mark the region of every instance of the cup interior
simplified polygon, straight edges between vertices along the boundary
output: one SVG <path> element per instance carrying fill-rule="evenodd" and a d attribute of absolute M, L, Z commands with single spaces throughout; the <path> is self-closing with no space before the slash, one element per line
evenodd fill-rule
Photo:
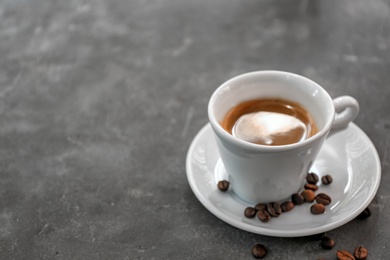
<path fill-rule="evenodd" d="M 319 132 L 330 128 L 334 118 L 334 106 L 331 97 L 323 88 L 313 81 L 302 76 L 287 72 L 277 71 L 261 71 L 244 74 L 236 77 L 229 80 L 223 84 L 215 91 L 210 100 L 208 109 L 210 122 L 218 125 L 224 118 L 230 109 L 239 104 L 245 101 L 261 98 L 278 98 L 288 100 L 299 103 L 302 106 L 309 112 L 316 122 Z"/>

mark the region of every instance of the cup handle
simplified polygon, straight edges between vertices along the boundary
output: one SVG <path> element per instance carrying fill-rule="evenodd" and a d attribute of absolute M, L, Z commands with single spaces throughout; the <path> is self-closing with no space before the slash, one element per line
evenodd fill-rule
<path fill-rule="evenodd" d="M 328 137 L 334 134 L 335 133 L 347 128 L 349 123 L 353 121 L 355 119 L 359 112 L 359 105 L 357 101 L 357 100 L 350 96 L 341 96 L 334 99 L 333 98 L 333 102 L 335 109 L 336 115 L 330 132 L 328 136 Z"/>

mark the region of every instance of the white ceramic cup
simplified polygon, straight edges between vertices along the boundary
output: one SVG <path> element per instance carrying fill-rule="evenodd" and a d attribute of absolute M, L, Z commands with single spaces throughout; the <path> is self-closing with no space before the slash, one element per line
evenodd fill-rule
<path fill-rule="evenodd" d="M 344 129 L 357 115 L 359 111 L 358 101 L 349 96 L 343 96 L 333 99 L 329 95 L 321 86 L 311 80 L 299 75 L 280 71 L 258 71 L 240 75 L 229 80 L 216 89 L 209 100 L 208 109 L 209 121 L 215 134 L 218 147 L 225 169 L 229 176 L 230 188 L 239 198 L 253 205 L 262 202 L 278 202 L 288 198 L 303 187 L 305 178 L 329 133 L 333 133 Z M 292 144 L 276 146 L 259 145 L 241 140 L 233 136 L 223 129 L 220 123 L 230 109 L 242 102 L 261 98 L 279 98 L 297 102 L 307 110 L 315 120 L 319 132 L 306 140 Z"/>

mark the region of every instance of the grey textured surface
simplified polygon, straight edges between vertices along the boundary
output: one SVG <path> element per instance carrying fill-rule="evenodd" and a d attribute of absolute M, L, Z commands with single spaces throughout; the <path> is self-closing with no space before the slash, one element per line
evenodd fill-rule
<path fill-rule="evenodd" d="M 251 259 L 251 247 L 256 243 L 263 243 L 270 249 L 266 259 L 335 259 L 336 248 L 351 250 L 362 243 L 370 251 L 370 259 L 390 259 L 390 168 L 390 1 L 380 0 L 318 1 L 190 0 L 0 0 L 0 259 Z M 244 72 L 264 69 L 276 69 L 290 71 L 309 77 L 326 88 L 332 96 L 347 94 L 357 98 L 362 109 L 355 122 L 371 139 L 376 147 L 382 163 L 382 184 L 371 206 L 373 216 L 365 221 L 356 220 L 327 233 L 337 241 L 336 247 L 329 251 L 323 250 L 313 237 L 291 238 L 275 238 L 252 234 L 235 228 L 219 220 L 198 202 L 188 184 L 185 172 L 185 156 L 193 137 L 207 121 L 206 106 L 212 91 L 226 79 Z"/>

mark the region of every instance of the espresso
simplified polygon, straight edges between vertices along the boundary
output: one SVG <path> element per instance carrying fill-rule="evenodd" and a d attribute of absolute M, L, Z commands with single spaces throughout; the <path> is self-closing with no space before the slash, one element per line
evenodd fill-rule
<path fill-rule="evenodd" d="M 314 135 L 318 130 L 314 120 L 308 112 L 298 103 L 282 99 L 257 99 L 243 102 L 232 108 L 226 115 L 221 124 L 226 131 L 238 138 L 245 141 L 257 144 L 274 146 L 291 144 L 300 142 Z"/>

